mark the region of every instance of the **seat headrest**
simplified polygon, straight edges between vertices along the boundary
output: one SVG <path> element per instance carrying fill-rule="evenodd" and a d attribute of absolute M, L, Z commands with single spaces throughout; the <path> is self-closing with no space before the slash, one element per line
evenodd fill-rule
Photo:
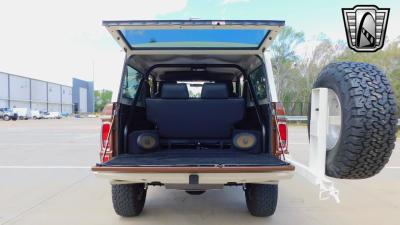
<path fill-rule="evenodd" d="M 185 99 L 189 98 L 189 94 L 188 92 L 187 85 L 183 83 L 178 84 L 174 84 L 166 83 L 162 86 L 161 91 L 161 98 L 170 99 Z"/>
<path fill-rule="evenodd" d="M 202 89 L 201 94 L 201 98 L 206 99 L 221 99 L 228 98 L 229 96 L 227 86 L 225 83 L 204 83 Z"/>

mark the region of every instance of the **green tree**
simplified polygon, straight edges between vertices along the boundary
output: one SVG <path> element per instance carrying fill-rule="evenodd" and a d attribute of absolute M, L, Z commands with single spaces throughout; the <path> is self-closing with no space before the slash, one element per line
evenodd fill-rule
<path fill-rule="evenodd" d="M 287 111 L 291 111 L 294 107 L 294 102 L 298 101 L 299 85 L 302 81 L 303 77 L 302 77 L 298 66 L 300 62 L 300 58 L 296 54 L 295 50 L 296 46 L 304 41 L 304 33 L 296 31 L 290 27 L 286 27 L 278 36 L 271 46 L 271 59 L 277 88 L 278 96 L 281 102 L 284 102 Z"/>
<path fill-rule="evenodd" d="M 312 49 L 311 53 L 307 56 L 302 57 L 299 63 L 298 67 L 300 71 L 302 78 L 297 81 L 296 96 L 297 102 L 301 102 L 293 106 L 295 112 L 305 115 L 308 110 L 311 92 L 314 83 L 319 74 L 324 67 L 335 59 L 342 52 L 345 46 L 342 42 L 333 43 L 329 38 L 324 38 L 319 40 L 317 45 Z"/>
<path fill-rule="evenodd" d="M 295 61 L 299 58 L 296 54 L 295 51 L 295 47 L 299 44 L 304 42 L 304 34 L 305 33 L 296 31 L 291 27 L 285 27 L 279 34 L 277 38 L 276 38 L 271 46 L 271 49 L 272 57 L 276 62 Z"/>
<path fill-rule="evenodd" d="M 391 82 L 392 88 L 396 96 L 397 100 L 397 104 L 400 105 L 400 41 L 393 41 L 382 50 L 372 53 L 361 53 L 355 52 L 349 49 L 345 50 L 340 56 L 336 58 L 336 61 L 347 61 L 364 62 L 376 65 L 385 72 L 388 77 L 389 81 Z"/>
<path fill-rule="evenodd" d="M 104 90 L 96 90 L 94 91 L 95 97 L 95 112 L 99 112 L 103 110 L 104 106 L 109 103 L 111 103 L 112 95 L 112 91 L 102 89 Z"/>

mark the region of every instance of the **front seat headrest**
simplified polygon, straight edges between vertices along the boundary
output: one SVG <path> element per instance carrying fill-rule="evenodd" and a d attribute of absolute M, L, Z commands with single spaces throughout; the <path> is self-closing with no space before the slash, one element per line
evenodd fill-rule
<path fill-rule="evenodd" d="M 189 97 L 188 89 L 186 84 L 182 83 L 178 84 L 174 84 L 166 83 L 162 86 L 161 91 L 161 98 L 168 99 L 188 99 Z"/>
<path fill-rule="evenodd" d="M 229 97 L 227 85 L 224 83 L 204 83 L 202 89 L 201 94 L 201 98 L 206 99 L 224 99 Z"/>

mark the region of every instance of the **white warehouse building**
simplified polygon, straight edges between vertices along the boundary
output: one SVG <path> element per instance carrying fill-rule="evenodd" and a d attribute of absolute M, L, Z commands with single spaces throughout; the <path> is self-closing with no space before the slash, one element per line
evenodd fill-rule
<path fill-rule="evenodd" d="M 72 93 L 72 87 L 54 83 L 44 81 L 16 75 L 0 72 L 0 108 L 28 108 L 32 110 L 39 110 L 45 112 L 57 112 L 70 114 L 73 112 Z"/>

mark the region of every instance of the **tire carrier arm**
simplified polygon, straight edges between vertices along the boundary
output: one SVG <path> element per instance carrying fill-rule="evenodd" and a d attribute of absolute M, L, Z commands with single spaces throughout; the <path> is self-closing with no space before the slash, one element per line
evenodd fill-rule
<path fill-rule="evenodd" d="M 310 148 L 308 165 L 298 162 L 289 155 L 285 155 L 285 160 L 295 166 L 295 171 L 314 185 L 318 185 L 320 189 L 319 196 L 319 200 L 326 200 L 332 198 L 338 203 L 340 202 L 339 195 L 339 190 L 335 188 L 334 183 L 329 178 L 325 176 L 326 148 L 326 138 L 328 119 L 328 89 L 324 88 L 312 89 L 311 110 L 310 133 Z M 278 100 L 271 62 L 271 57 L 268 51 L 265 51 L 263 55 L 267 74 L 267 83 L 269 87 L 271 99 L 272 102 L 278 102 Z"/>
<path fill-rule="evenodd" d="M 297 161 L 288 155 L 286 156 L 286 160 L 295 166 L 297 172 L 313 184 L 319 186 L 320 190 L 319 196 L 320 200 L 325 200 L 332 198 L 338 203 L 340 203 L 339 194 L 339 190 L 335 188 L 334 183 L 326 177 L 325 173 L 326 151 L 326 137 L 328 121 L 328 88 L 315 88 L 317 89 L 312 89 L 311 104 L 310 134 L 310 148 L 308 166 Z"/>

